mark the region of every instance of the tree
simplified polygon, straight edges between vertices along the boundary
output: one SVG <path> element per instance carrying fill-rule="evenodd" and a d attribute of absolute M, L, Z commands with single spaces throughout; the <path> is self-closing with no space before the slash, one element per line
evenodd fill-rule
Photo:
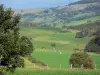
<path fill-rule="evenodd" d="M 88 54 L 83 52 L 77 52 L 73 53 L 69 61 L 70 63 L 71 65 L 72 63 L 73 68 L 81 68 L 83 64 L 83 68 L 84 68 L 88 69 L 86 68 L 93 69 L 94 67 L 94 66 L 92 58 L 90 58 Z"/>
<path fill-rule="evenodd" d="M 100 36 L 95 36 L 95 38 L 92 38 L 88 43 L 85 48 L 85 52 L 93 52 L 100 53 Z"/>
<path fill-rule="evenodd" d="M 51 45 L 52 49 L 56 52 L 55 48 L 56 46 L 56 44 L 52 43 Z"/>
<path fill-rule="evenodd" d="M 31 55 L 29 54 L 33 52 L 33 47 L 32 43 L 28 37 L 24 36 L 22 36 L 20 40 L 20 47 L 21 45 L 20 50 L 20 55 L 24 56 L 29 55 Z M 23 54 L 22 55 L 22 53 L 23 53 Z"/>
<path fill-rule="evenodd" d="M 77 32 L 75 38 L 83 38 L 84 36 L 82 32 Z"/>
<path fill-rule="evenodd" d="M 20 30 L 18 23 L 19 25 L 20 20 L 20 16 L 15 15 L 11 8 L 5 9 L 3 5 L 0 5 L 0 57 L 1 63 L 0 61 L 0 66 L 8 71 L 14 72 L 14 70 L 18 67 L 24 67 L 24 61 L 22 57 L 21 59 L 21 57 L 31 54 L 32 50 L 33 52 L 33 48 L 32 44 L 28 38 L 25 38 L 21 37 L 20 39 L 19 28 Z M 3 69 L 0 69 L 1 73 Z M 26 46 L 27 44 L 27 48 Z"/>

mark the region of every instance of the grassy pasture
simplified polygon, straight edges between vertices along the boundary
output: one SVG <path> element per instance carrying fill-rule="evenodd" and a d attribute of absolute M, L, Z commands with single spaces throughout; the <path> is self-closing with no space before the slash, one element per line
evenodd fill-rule
<path fill-rule="evenodd" d="M 27 36 L 34 39 L 32 39 L 32 40 L 34 47 L 35 45 L 36 51 L 38 47 L 38 50 L 40 48 L 41 50 L 41 47 L 46 47 L 47 49 L 51 49 L 51 46 L 49 46 L 53 43 L 55 43 L 57 47 L 56 48 L 57 50 L 61 50 L 63 47 L 63 50 L 67 51 L 68 50 L 72 50 L 77 47 L 81 47 L 80 48 L 84 47 L 87 42 L 88 42 L 89 38 L 84 38 L 76 39 L 75 37 L 75 33 L 77 32 L 65 33 L 56 33 L 52 31 L 45 30 L 39 29 L 30 29 L 26 28 L 22 30 L 21 33 L 23 35 Z"/>
<path fill-rule="evenodd" d="M 86 21 L 91 21 L 100 20 L 100 16 L 95 16 L 97 17 L 94 17 L 82 20 L 76 21 L 71 21 L 71 22 L 64 25 L 68 26 L 75 26 L 80 25 L 86 23 L 88 22 Z M 64 24 L 60 23 L 56 26 L 59 27 L 60 27 Z"/>
<path fill-rule="evenodd" d="M 70 67 L 69 63 L 69 59 L 72 53 L 73 53 L 73 49 L 76 48 L 84 48 L 85 46 L 88 42 L 90 38 L 89 37 L 77 39 L 76 40 L 75 35 L 76 31 L 68 33 L 55 33 L 55 31 L 42 29 L 32 28 L 25 28 L 21 29 L 21 35 L 25 35 L 32 38 L 33 46 L 34 44 L 35 50 L 33 54 L 32 52 L 32 56 L 38 60 L 40 60 L 47 64 L 48 64 L 49 67 L 54 68 L 60 68 L 60 65 L 61 63 L 61 67 L 64 68 L 68 68 Z M 90 54 L 91 57 L 95 60 L 95 64 L 97 64 L 97 68 L 100 68 L 100 63 L 99 65 L 100 61 L 100 56 L 98 56 L 95 54 Z M 55 43 L 56 45 L 56 51 L 58 52 L 54 52 L 51 46 L 52 43 Z M 42 49 L 42 47 L 45 47 L 45 49 Z M 60 53 L 61 51 L 61 55 Z"/>
<path fill-rule="evenodd" d="M 41 66 L 37 65 L 35 67 L 37 68 L 34 68 L 34 64 L 29 61 L 25 58 L 25 68 L 21 69 L 23 68 L 19 68 L 14 72 L 16 73 L 10 74 L 12 73 L 7 73 L 7 75 L 100 75 L 100 55 L 95 54 L 93 53 L 89 53 L 89 54 L 94 60 L 95 65 L 96 63 L 97 69 L 98 70 L 82 70 L 74 69 L 70 69 L 69 60 L 70 57 L 73 52 L 73 49 L 76 48 L 84 48 L 85 46 L 88 42 L 90 38 L 86 37 L 87 38 L 77 39 L 75 37 L 75 33 L 77 32 L 65 33 L 56 33 L 53 31 L 42 29 L 26 28 L 21 28 L 21 33 L 20 31 L 21 35 L 29 36 L 28 37 L 33 39 L 30 41 L 32 41 L 35 48 L 35 50 L 32 54 L 33 57 L 40 61 L 45 62 L 43 63 L 48 64 L 49 68 L 48 70 L 46 69 L 43 70 Z M 56 45 L 56 51 L 58 52 L 54 52 L 51 46 L 49 46 L 53 43 L 57 44 Z M 42 47 L 45 47 L 45 49 L 42 49 Z M 61 51 L 61 55 L 60 53 Z M 61 67 L 60 65 L 61 63 Z"/>
<path fill-rule="evenodd" d="M 82 20 L 78 21 L 73 21 L 67 24 L 70 26 L 75 26 L 80 25 L 86 23 L 88 22 L 86 21 L 92 21 L 99 20 L 100 18 L 100 16 L 95 16 L 97 17 L 94 17 Z"/>
<path fill-rule="evenodd" d="M 33 70 L 25 69 L 27 70 L 17 69 L 19 70 L 15 70 L 17 71 L 13 74 L 8 73 L 7 75 L 100 75 L 100 70 L 70 70 L 72 69 L 66 70 L 68 69 L 64 70 L 66 69 L 60 70 Z"/>

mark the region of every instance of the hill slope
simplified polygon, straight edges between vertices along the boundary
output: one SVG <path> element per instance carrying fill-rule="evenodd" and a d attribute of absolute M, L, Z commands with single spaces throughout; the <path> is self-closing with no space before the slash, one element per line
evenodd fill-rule
<path fill-rule="evenodd" d="M 18 11 L 14 11 L 19 15 L 21 15 L 22 19 L 21 20 L 22 24 L 25 23 L 23 24 L 32 25 L 33 27 L 34 23 L 39 26 L 46 27 L 57 27 L 58 25 L 62 26 L 66 25 L 67 26 L 70 22 L 75 21 L 85 20 L 86 19 L 98 16 L 100 16 L 100 9 L 99 11 L 100 7 L 100 1 L 98 0 L 91 0 L 93 1 L 89 0 L 82 0 L 74 3 L 72 3 L 68 5 L 55 7 L 51 8 L 35 9 L 27 9 Z"/>

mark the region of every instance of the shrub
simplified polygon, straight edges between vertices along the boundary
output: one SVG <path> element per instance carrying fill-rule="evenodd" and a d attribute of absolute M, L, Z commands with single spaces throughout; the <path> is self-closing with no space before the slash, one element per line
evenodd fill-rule
<path fill-rule="evenodd" d="M 93 69 L 94 67 L 93 59 L 89 57 L 88 59 L 88 63 L 87 66 L 89 69 Z"/>
<path fill-rule="evenodd" d="M 32 62 L 32 63 L 36 63 L 36 59 L 31 56 L 28 56 L 28 60 Z"/>
<path fill-rule="evenodd" d="M 75 38 L 83 38 L 84 36 L 82 32 L 77 32 Z"/>
<path fill-rule="evenodd" d="M 69 62 L 70 62 L 71 65 L 72 63 L 73 68 L 81 68 L 83 64 L 83 68 L 87 68 L 85 69 L 89 68 L 87 69 L 93 69 L 94 67 L 93 66 L 93 62 L 92 58 L 90 58 L 88 54 L 84 52 L 77 52 L 73 53 L 71 57 Z"/>

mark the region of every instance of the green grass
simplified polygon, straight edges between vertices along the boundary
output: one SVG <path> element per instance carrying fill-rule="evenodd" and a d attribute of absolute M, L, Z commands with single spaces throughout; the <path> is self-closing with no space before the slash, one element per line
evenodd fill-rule
<path fill-rule="evenodd" d="M 100 55 L 96 56 L 98 55 L 92 55 L 91 57 L 93 58 L 94 62 L 96 65 L 96 67 L 100 69 Z"/>
<path fill-rule="evenodd" d="M 27 70 L 18 70 L 13 74 L 9 74 L 9 73 L 6 75 L 100 75 L 100 70 L 70 70 L 72 69 L 68 70 L 31 70 L 25 69 Z"/>
<path fill-rule="evenodd" d="M 62 53 L 61 55 L 58 51 L 56 52 L 36 52 L 32 54 L 32 56 L 37 58 L 37 60 L 40 60 L 45 62 L 43 63 L 47 63 L 50 68 L 60 68 L 60 63 L 61 65 L 61 67 L 64 68 L 69 68 L 70 67 L 69 62 L 70 55 L 73 53 L 69 51 L 67 52 L 62 51 Z"/>
<path fill-rule="evenodd" d="M 76 21 L 72 21 L 68 23 L 64 24 L 60 22 L 61 23 L 57 24 L 56 28 L 57 26 L 58 28 L 64 26 L 62 25 L 69 26 L 76 26 L 81 25 L 85 23 L 87 23 L 87 21 L 93 21 L 100 20 L 100 16 L 95 16 L 97 17 L 94 17 L 86 19 Z"/>
<path fill-rule="evenodd" d="M 72 21 L 66 25 L 70 26 L 75 26 L 83 24 L 90 20 L 91 21 L 99 20 L 100 18 L 100 16 L 96 16 L 98 17 L 94 17 L 82 20 L 78 21 Z"/>
<path fill-rule="evenodd" d="M 23 35 L 33 38 L 32 43 L 33 41 L 33 46 L 35 47 L 35 51 L 36 52 L 32 53 L 32 56 L 38 60 L 42 61 L 47 64 L 48 64 L 49 67 L 54 68 L 60 68 L 60 63 L 62 66 L 62 68 L 68 68 L 70 67 L 69 62 L 70 57 L 73 52 L 73 49 L 76 48 L 84 48 L 86 44 L 87 44 L 90 39 L 89 37 L 83 38 L 78 39 L 76 38 L 75 37 L 76 32 L 64 33 L 55 33 L 55 31 L 52 31 L 52 28 L 51 30 L 34 28 L 24 28 L 22 29 L 21 30 L 21 35 Z M 100 61 L 100 59 L 99 61 L 100 56 L 90 54 L 91 58 L 92 56 L 95 62 L 96 65 L 97 63 L 97 68 L 100 68 L 100 64 L 99 66 Z M 52 43 L 55 43 L 56 45 L 56 51 L 58 52 L 54 52 L 51 46 Z M 44 47 L 47 49 L 42 49 L 42 47 Z M 61 55 L 59 52 L 60 50 L 62 53 Z"/>
<path fill-rule="evenodd" d="M 86 44 L 87 44 L 90 39 L 89 37 L 77 39 L 75 37 L 76 31 L 71 33 L 54 33 L 56 32 L 52 30 L 33 28 L 29 28 L 23 27 L 25 28 L 21 28 L 21 35 L 27 36 L 33 38 L 31 41 L 32 41 L 34 48 L 35 46 L 35 50 L 32 54 L 32 57 L 36 58 L 38 60 L 43 62 L 49 66 L 50 70 L 40 70 L 39 68 L 43 68 L 38 65 L 36 65 L 37 67 L 35 70 L 34 68 L 34 64 L 30 62 L 25 59 L 25 68 L 21 69 L 22 68 L 17 69 L 14 74 L 7 73 L 7 75 L 100 75 L 100 70 L 80 70 L 74 69 L 72 70 L 68 68 L 70 68 L 69 61 L 70 57 L 73 52 L 73 49 L 76 48 L 84 48 Z M 89 53 L 89 54 L 94 60 L 95 65 L 96 63 L 97 69 L 100 69 L 100 55 L 95 54 L 93 53 Z M 51 46 L 49 46 L 53 43 L 56 43 L 56 51 L 58 52 L 54 52 Z M 47 49 L 42 49 L 42 47 L 44 47 Z M 60 70 L 60 66 L 61 64 L 61 68 Z M 59 53 L 62 52 L 62 54 Z"/>
<path fill-rule="evenodd" d="M 77 47 L 84 47 L 84 45 L 88 42 L 89 38 L 84 38 L 76 39 L 75 36 L 76 33 L 75 32 L 71 33 L 56 33 L 52 31 L 45 30 L 41 29 L 32 29 L 26 30 L 28 29 L 23 29 L 21 32 L 21 34 L 29 37 L 33 38 L 32 43 L 33 41 L 33 45 L 37 48 L 45 47 L 49 49 L 51 49 L 51 46 L 49 46 L 53 43 L 56 43 L 57 47 L 57 50 L 60 50 L 61 48 L 61 47 L 65 50 L 72 50 Z"/>

